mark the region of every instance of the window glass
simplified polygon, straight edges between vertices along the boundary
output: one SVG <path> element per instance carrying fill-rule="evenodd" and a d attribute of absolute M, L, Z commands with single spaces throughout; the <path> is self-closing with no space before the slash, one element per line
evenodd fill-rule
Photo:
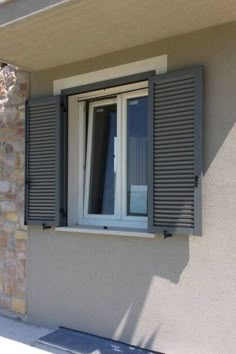
<path fill-rule="evenodd" d="M 142 97 L 132 98 L 127 100 L 127 216 L 147 216 L 147 181 L 148 141 L 148 133 L 147 100 L 148 102 L 147 96 Z"/>
<path fill-rule="evenodd" d="M 88 206 L 88 214 L 113 215 L 115 206 L 116 165 L 115 150 L 117 131 L 117 109 L 116 104 L 102 105 L 93 108 L 93 120 L 92 145 L 90 179 L 89 201 Z"/>

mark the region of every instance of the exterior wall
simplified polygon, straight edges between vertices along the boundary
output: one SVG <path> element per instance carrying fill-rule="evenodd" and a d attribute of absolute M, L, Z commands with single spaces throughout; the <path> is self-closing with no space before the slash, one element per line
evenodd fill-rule
<path fill-rule="evenodd" d="M 14 67 L 10 66 L 4 66 L 0 71 L 0 308 L 10 310 L 22 314 L 26 311 L 25 295 L 26 289 L 26 259 L 27 231 L 24 225 L 24 140 L 25 101 L 28 97 L 29 81 L 29 74 Z"/>
<path fill-rule="evenodd" d="M 28 298 L 28 312 L 30 321 L 50 326 L 62 325 L 96 334 L 114 338 L 133 344 L 167 353 L 233 353 L 236 345 L 235 329 L 236 323 L 235 295 L 236 237 L 236 135 L 235 114 L 236 56 L 236 22 L 135 48 L 48 71 L 32 74 L 32 97 L 52 94 L 52 80 L 165 54 L 168 54 L 168 71 L 202 63 L 205 67 L 204 163 L 203 198 L 203 237 L 186 237 L 176 236 L 164 240 L 160 235 L 155 240 L 99 235 L 86 235 L 47 231 L 42 231 L 40 227 L 29 227 Z"/>

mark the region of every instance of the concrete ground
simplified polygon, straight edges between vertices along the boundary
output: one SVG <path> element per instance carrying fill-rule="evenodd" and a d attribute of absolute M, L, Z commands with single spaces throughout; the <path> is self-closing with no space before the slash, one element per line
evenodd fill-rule
<path fill-rule="evenodd" d="M 39 338 L 52 332 L 54 330 L 36 326 L 26 323 L 19 319 L 11 318 L 4 316 L 0 316 L 0 354 L 44 354 L 49 353 L 62 354 L 66 352 L 46 346 L 41 345 L 36 343 Z"/>
<path fill-rule="evenodd" d="M 83 337 L 88 335 L 80 333 L 80 345 L 70 346 L 72 348 L 76 348 L 78 349 L 64 350 L 59 347 L 52 344 L 46 344 L 38 342 L 39 339 L 50 333 L 54 332 L 54 329 L 50 329 L 37 326 L 27 323 L 19 319 L 5 316 L 0 313 L 0 354 L 51 354 L 49 353 L 58 354 L 83 354 L 88 353 L 92 354 L 111 353 L 131 353 L 131 351 L 137 353 L 143 353 L 143 350 L 132 348 L 121 343 L 117 344 L 111 343 L 108 339 L 107 344 L 92 335 L 89 342 L 86 337 L 85 343 Z M 76 343 L 71 336 L 71 344 Z M 61 332 L 59 336 L 63 335 Z"/>

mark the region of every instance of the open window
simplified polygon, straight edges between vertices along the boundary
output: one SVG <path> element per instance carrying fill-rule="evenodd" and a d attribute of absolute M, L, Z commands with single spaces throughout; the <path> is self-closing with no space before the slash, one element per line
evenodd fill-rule
<path fill-rule="evenodd" d="M 80 198 L 78 198 L 79 207 L 78 224 L 83 225 L 97 225 L 105 228 L 113 226 L 118 227 L 147 228 L 148 162 L 148 95 L 147 82 L 142 84 L 143 88 L 136 84 L 122 87 L 104 92 L 102 97 L 96 96 L 96 92 L 89 93 L 89 97 L 78 95 L 78 119 L 80 128 L 79 145 L 79 150 L 83 151 L 79 165 L 78 184 L 85 187 L 78 191 Z"/>

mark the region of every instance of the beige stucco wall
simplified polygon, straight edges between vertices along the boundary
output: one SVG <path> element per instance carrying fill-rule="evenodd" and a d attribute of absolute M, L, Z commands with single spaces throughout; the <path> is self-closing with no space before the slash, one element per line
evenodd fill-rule
<path fill-rule="evenodd" d="M 236 260 L 236 112 L 236 23 L 233 23 L 136 48 L 48 71 L 32 74 L 32 97 L 52 94 L 52 80 L 168 53 L 168 70 L 180 68 L 195 64 L 205 64 L 204 165 L 203 200 L 203 237 L 173 237 L 165 240 L 160 236 L 153 240 L 108 236 L 83 235 L 48 231 L 43 231 L 38 227 L 29 227 L 28 298 L 28 312 L 30 321 L 50 326 L 62 325 L 105 336 L 168 353 L 234 353 L 236 345 L 235 329 L 236 325 L 235 295 L 236 291 L 235 272 Z"/>

